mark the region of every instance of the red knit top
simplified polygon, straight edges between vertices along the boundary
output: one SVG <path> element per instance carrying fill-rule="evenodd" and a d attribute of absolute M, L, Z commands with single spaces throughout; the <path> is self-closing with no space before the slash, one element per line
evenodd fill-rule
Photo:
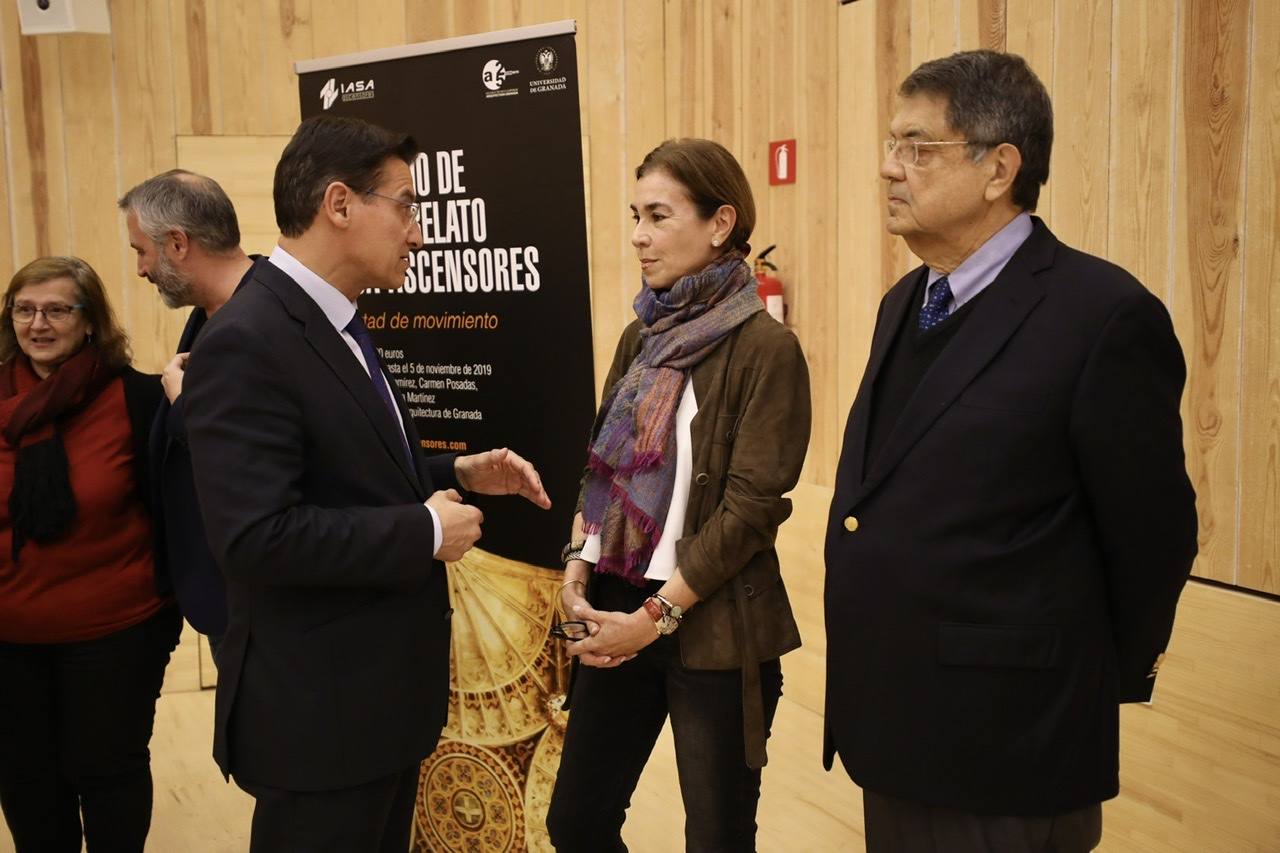
<path fill-rule="evenodd" d="M 19 643 L 58 643 L 95 639 L 143 621 L 168 603 L 156 594 L 150 521 L 141 499 L 133 465 L 133 444 L 122 379 L 116 378 L 87 406 L 60 424 L 78 514 L 67 535 L 50 544 L 26 541 L 15 564 L 12 553 L 12 525 L 7 499 L 13 486 L 15 450 L 0 440 L 0 641 Z"/>

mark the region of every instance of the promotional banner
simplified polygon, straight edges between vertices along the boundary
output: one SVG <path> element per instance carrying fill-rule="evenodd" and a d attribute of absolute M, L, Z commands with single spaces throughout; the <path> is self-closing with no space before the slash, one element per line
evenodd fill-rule
<path fill-rule="evenodd" d="M 548 635 L 559 593 L 559 552 L 569 534 L 594 406 L 586 230 L 574 22 L 564 22 L 298 63 L 302 117 L 330 114 L 358 117 L 413 136 L 423 152 L 412 166 L 424 244 L 413 256 L 403 287 L 393 292 L 366 291 L 358 305 L 391 375 L 403 393 L 426 451 L 470 453 L 508 445 L 536 464 L 554 507 L 547 513 L 518 498 L 476 498 L 485 515 L 482 540 L 462 560 L 449 566 L 453 627 L 451 708 L 444 741 L 423 765 L 413 842 L 414 850 L 550 850 L 543 823 L 563 735 L 566 664 L 562 650 Z"/>

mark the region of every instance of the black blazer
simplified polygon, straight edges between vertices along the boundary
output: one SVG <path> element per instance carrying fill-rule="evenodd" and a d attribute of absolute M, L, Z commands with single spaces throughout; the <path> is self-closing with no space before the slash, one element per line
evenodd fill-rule
<path fill-rule="evenodd" d="M 409 469 L 399 430 L 358 361 L 320 309 L 290 277 L 268 262 L 261 262 L 238 294 L 209 320 L 193 351 L 184 381 L 185 413 L 195 478 L 209 544 L 227 582 L 230 621 L 220 654 L 213 755 L 224 772 L 244 781 L 291 790 L 326 790 L 353 786 L 409 767 L 433 751 L 446 718 L 450 615 L 444 566 L 430 558 L 435 546 L 432 518 L 422 503 L 435 489 L 453 487 L 453 455 L 423 459 L 413 422 L 396 392 L 417 470 Z"/>
<path fill-rule="evenodd" d="M 226 632 L 227 612 L 225 584 L 207 543 L 196 494 L 183 414 L 184 400 L 181 394 L 174 405 L 163 395 L 150 429 L 149 449 L 152 493 L 158 497 L 154 508 L 157 576 L 158 591 L 163 595 L 175 595 L 184 618 L 200 633 L 217 637 Z M 207 319 L 206 311 L 197 307 L 190 312 L 176 352 L 190 352 Z M 252 277 L 252 265 L 237 286 L 237 291 Z M 257 263 L 262 256 L 254 255 L 250 258 Z"/>
<path fill-rule="evenodd" d="M 148 444 L 150 427 L 158 407 L 165 398 L 159 375 L 141 373 L 131 366 L 126 366 L 121 373 L 126 409 L 131 429 L 134 473 L 138 495 L 150 514 L 154 517 L 157 501 L 150 487 L 152 481 Z"/>
<path fill-rule="evenodd" d="M 1177 601 L 1197 549 L 1194 495 L 1185 471 L 1179 405 L 1186 369 L 1166 309 L 1137 280 L 1116 266 L 1064 246 L 1035 218 L 1033 233 L 983 295 L 911 397 L 868 470 L 863 463 L 874 386 L 895 333 L 910 318 L 922 268 L 907 275 L 883 298 L 872 342 L 870 359 L 848 421 L 826 536 L 828 658 L 825 763 L 838 751 L 853 780 L 868 790 L 917 801 L 982 813 L 1049 815 L 1108 799 L 1118 792 L 1118 704 L 1150 697 L 1153 668 L 1169 637 Z"/>

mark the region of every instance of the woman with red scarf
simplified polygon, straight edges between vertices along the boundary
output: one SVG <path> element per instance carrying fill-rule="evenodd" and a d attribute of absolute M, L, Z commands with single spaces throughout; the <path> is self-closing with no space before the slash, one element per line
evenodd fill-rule
<path fill-rule="evenodd" d="M 162 394 L 159 378 L 132 369 L 127 339 L 114 319 L 99 277 L 84 261 L 69 256 L 34 260 L 13 275 L 0 309 L 0 437 L 0 571 L 0 804 L 19 853 L 80 851 L 83 837 L 90 851 L 142 851 L 150 824 L 152 793 L 148 746 L 163 673 L 182 624 L 173 602 L 156 594 L 150 522 L 145 498 L 148 430 Z"/>
<path fill-rule="evenodd" d="M 626 851 L 620 832 L 633 790 L 666 719 L 671 718 L 686 824 L 684 846 L 687 851 L 754 851 L 755 818 L 768 733 L 783 686 L 779 657 L 801 644 L 773 547 L 778 526 L 791 514 L 787 493 L 799 479 L 811 428 L 808 369 L 796 337 L 764 311 L 746 257 L 756 214 L 750 186 L 738 163 L 723 147 L 706 139 L 667 140 L 638 166 L 631 208 L 636 224 L 631 236 L 643 280 L 634 304 L 637 320 L 623 330 L 592 435 L 573 535 L 564 552 L 565 578 L 560 599 L 569 619 L 557 628 L 577 662 L 562 758 L 546 822 L 558 851 Z"/>

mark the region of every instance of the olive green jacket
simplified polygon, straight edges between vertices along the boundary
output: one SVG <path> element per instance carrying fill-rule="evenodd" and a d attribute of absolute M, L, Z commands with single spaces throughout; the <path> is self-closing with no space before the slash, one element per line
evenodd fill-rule
<path fill-rule="evenodd" d="M 744 731 L 748 764 L 755 769 L 765 764 L 765 738 L 758 662 L 772 660 L 800 646 L 800 636 L 782 580 L 774 544 L 778 528 L 791 514 L 791 501 L 784 497 L 798 482 L 810 435 L 810 391 L 807 365 L 796 336 L 762 310 L 730 334 L 690 373 L 698 409 L 691 426 L 693 477 L 682 537 L 676 544 L 677 566 L 700 600 L 683 619 L 677 635 L 684 666 L 695 669 L 743 669 Z M 642 325 L 637 319 L 623 331 L 605 386 L 605 394 L 622 377 L 640 349 Z M 598 414 L 592 439 L 603 420 Z"/>

